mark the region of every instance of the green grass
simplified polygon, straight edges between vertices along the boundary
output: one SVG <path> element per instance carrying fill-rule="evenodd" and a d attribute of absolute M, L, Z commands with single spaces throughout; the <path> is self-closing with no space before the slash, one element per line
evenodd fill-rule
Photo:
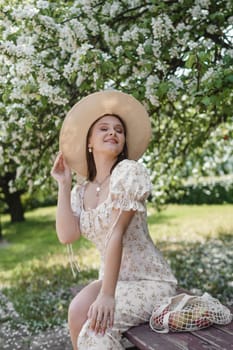
<path fill-rule="evenodd" d="M 68 260 L 65 246 L 59 243 L 56 235 L 55 226 L 55 208 L 42 208 L 34 210 L 26 214 L 26 221 L 20 223 L 10 224 L 8 216 L 3 217 L 2 223 L 3 225 L 3 235 L 6 242 L 0 249 L 1 254 L 0 257 L 0 282 L 3 286 L 12 279 L 19 269 L 29 266 L 43 264 L 48 267 L 48 266 L 67 265 Z M 87 264 L 85 255 L 86 251 L 91 252 L 95 261 L 90 261 L 90 266 L 93 268 L 97 268 L 98 262 L 97 254 L 90 242 L 82 238 L 80 241 L 74 244 L 74 248 L 81 257 L 82 265 L 83 266 Z"/>
<path fill-rule="evenodd" d="M 77 284 L 84 284 L 91 279 L 96 278 L 99 259 L 98 254 L 92 244 L 83 238 L 73 246 L 81 267 L 81 272 L 75 279 L 72 275 L 69 265 L 65 247 L 58 242 L 55 230 L 55 207 L 34 210 L 27 213 L 25 223 L 9 224 L 9 216 L 4 216 L 2 220 L 4 238 L 7 243 L 0 246 L 0 284 L 3 292 L 13 303 L 21 318 L 21 323 L 25 323 L 33 332 L 60 324 L 67 318 L 67 310 L 71 297 L 70 288 Z M 197 292 L 207 291 L 225 303 L 232 304 L 233 286 L 233 260 L 232 256 L 233 244 L 233 222 L 232 217 L 233 205 L 193 206 L 184 206 L 170 205 L 163 212 L 157 213 L 149 206 L 148 215 L 149 228 L 153 239 L 168 260 L 181 286 Z M 6 306 L 0 301 L 0 310 Z"/>
<path fill-rule="evenodd" d="M 200 206 L 192 205 L 171 205 L 167 207 L 168 208 L 157 215 L 152 208 L 148 210 L 148 221 L 151 234 L 155 242 L 167 241 L 168 243 L 181 241 L 192 242 L 203 242 L 208 238 L 216 238 L 222 233 L 226 234 L 228 233 L 233 235 L 233 205 L 198 205 Z"/>

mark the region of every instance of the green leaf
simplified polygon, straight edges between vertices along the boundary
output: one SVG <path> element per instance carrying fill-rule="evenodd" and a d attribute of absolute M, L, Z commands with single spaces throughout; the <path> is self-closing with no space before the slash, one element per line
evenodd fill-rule
<path fill-rule="evenodd" d="M 201 101 L 204 105 L 209 106 L 211 104 L 211 100 L 210 97 L 206 96 L 205 97 L 201 99 Z"/>
<path fill-rule="evenodd" d="M 196 62 L 196 55 L 192 54 L 190 54 L 185 64 L 185 67 L 188 68 L 193 68 L 193 66 Z"/>

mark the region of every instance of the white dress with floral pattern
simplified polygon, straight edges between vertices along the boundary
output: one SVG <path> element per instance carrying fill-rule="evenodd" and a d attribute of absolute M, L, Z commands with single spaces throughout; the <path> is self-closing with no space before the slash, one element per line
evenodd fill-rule
<path fill-rule="evenodd" d="M 122 160 L 114 169 L 110 178 L 108 198 L 102 203 L 98 205 L 95 209 L 85 210 L 83 202 L 85 185 L 76 185 L 73 189 L 71 195 L 71 204 L 74 215 L 79 217 L 82 235 L 94 243 L 99 251 L 101 259 L 99 274 L 99 279 L 103 279 L 104 265 L 104 257 L 107 244 L 116 222 L 112 223 L 111 217 L 112 209 L 119 209 L 119 216 L 122 211 L 127 211 L 132 210 L 136 211 L 123 237 L 123 252 L 119 276 L 116 288 L 114 325 L 112 329 L 108 329 L 104 336 L 96 335 L 89 331 L 89 321 L 86 322 L 83 327 L 78 339 L 78 350 L 120 350 L 124 349 L 120 342 L 121 334 L 130 327 L 141 323 L 148 320 L 152 312 L 153 308 L 161 303 L 170 296 L 174 295 L 177 281 L 173 275 L 170 268 L 159 251 L 155 246 L 148 232 L 146 209 L 146 200 L 151 190 L 151 183 L 147 171 L 143 165 L 133 160 Z"/>

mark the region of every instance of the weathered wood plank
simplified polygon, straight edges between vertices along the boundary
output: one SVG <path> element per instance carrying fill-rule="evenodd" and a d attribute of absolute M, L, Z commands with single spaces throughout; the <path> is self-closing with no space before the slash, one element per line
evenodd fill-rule
<path fill-rule="evenodd" d="M 233 322 L 230 323 L 230 324 L 222 326 L 220 325 L 213 325 L 213 327 L 220 330 L 224 333 L 229 334 L 232 336 L 233 336 Z"/>
<path fill-rule="evenodd" d="M 193 332 L 192 333 L 194 337 L 198 337 L 198 338 L 215 345 L 217 349 L 226 350 L 233 350 L 233 335 L 225 333 L 224 333 L 222 329 L 220 329 L 213 327 L 208 327 L 208 328 Z"/>
<path fill-rule="evenodd" d="M 170 350 L 192 350 L 196 349 L 201 350 L 216 350 L 220 348 L 208 340 L 202 339 L 199 337 L 194 337 L 192 332 L 175 333 L 161 334 L 155 332 L 151 330 L 148 324 L 144 324 L 136 327 L 133 327 L 126 332 L 125 335 L 131 342 L 141 350 L 159 350 L 163 349 Z"/>

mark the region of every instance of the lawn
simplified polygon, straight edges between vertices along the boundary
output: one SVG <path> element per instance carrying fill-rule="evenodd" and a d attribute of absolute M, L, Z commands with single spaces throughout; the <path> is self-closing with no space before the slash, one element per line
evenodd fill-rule
<path fill-rule="evenodd" d="M 12 301 L 23 322 L 33 331 L 61 324 L 67 318 L 67 308 L 71 297 L 70 288 L 76 284 L 82 284 L 97 277 L 98 261 L 98 255 L 93 245 L 84 239 L 74 244 L 74 250 L 82 270 L 74 279 L 70 269 L 65 247 L 58 242 L 55 231 L 55 207 L 37 209 L 27 213 L 25 223 L 10 224 L 8 215 L 2 218 L 3 232 L 6 243 L 0 246 L 0 283 L 2 292 Z M 233 222 L 232 217 L 233 205 L 191 206 L 170 205 L 163 211 L 158 213 L 150 206 L 148 212 L 148 221 L 151 234 L 154 241 L 160 248 L 169 262 L 181 286 L 191 289 L 196 293 L 207 291 L 227 304 L 232 304 L 233 288 L 233 260 L 232 256 L 233 244 Z M 5 306 L 0 302 L 0 309 Z"/>

